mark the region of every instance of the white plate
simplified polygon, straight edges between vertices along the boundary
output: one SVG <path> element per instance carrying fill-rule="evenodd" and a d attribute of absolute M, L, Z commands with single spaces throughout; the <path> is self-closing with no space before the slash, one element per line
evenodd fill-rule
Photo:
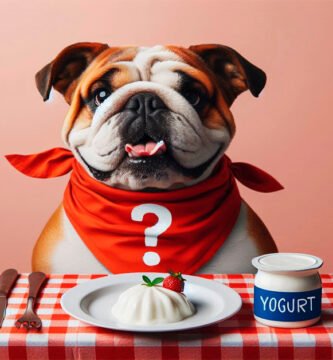
<path fill-rule="evenodd" d="M 75 318 L 92 325 L 111 329 L 120 330 L 141 332 L 172 331 L 182 330 L 205 326 L 229 318 L 240 310 L 242 302 L 239 294 L 230 288 L 218 282 L 194 276 L 187 275 L 183 275 L 186 280 L 184 293 L 194 305 L 197 309 L 195 314 L 181 321 L 164 324 L 145 326 L 123 324 L 116 319 L 111 313 L 111 309 L 121 293 L 131 286 L 142 283 L 142 275 L 145 274 L 151 279 L 162 276 L 167 277 L 168 273 L 128 273 L 124 274 L 111 275 L 85 282 L 71 289 L 64 293 L 61 299 L 61 305 L 64 311 Z"/>

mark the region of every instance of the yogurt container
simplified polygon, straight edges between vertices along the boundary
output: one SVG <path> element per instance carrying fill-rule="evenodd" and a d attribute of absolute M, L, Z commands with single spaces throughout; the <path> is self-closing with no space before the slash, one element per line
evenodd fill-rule
<path fill-rule="evenodd" d="M 311 255 L 299 253 L 272 253 L 253 258 L 252 265 L 258 269 L 254 283 L 254 316 L 256 320 L 266 325 L 274 327 L 293 328 L 307 327 L 319 321 L 321 314 L 321 307 L 322 285 L 318 270 L 324 262 L 319 258 Z"/>

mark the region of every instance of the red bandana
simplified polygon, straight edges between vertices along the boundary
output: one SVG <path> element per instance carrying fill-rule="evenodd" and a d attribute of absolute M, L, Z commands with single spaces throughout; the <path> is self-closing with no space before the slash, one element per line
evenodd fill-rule
<path fill-rule="evenodd" d="M 117 189 L 106 185 L 92 178 L 74 158 L 71 151 L 61 148 L 55 148 L 38 154 L 30 155 L 6 155 L 7 160 L 17 169 L 28 176 L 42 178 L 57 177 L 73 171 L 64 194 L 63 204 L 67 215 L 78 234 L 97 259 L 112 273 L 157 271 L 155 272 L 165 272 L 171 269 L 184 273 L 192 274 L 209 261 L 224 242 L 234 226 L 240 211 L 241 199 L 236 182 L 235 177 L 246 186 L 259 192 L 273 192 L 283 188 L 275 179 L 265 172 L 249 164 L 243 163 L 232 163 L 226 155 L 222 158 L 209 178 L 195 185 L 171 191 L 150 193 Z"/>

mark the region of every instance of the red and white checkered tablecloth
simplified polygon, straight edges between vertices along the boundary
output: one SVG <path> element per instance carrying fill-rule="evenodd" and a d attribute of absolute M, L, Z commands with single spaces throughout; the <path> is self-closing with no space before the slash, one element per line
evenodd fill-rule
<path fill-rule="evenodd" d="M 252 314 L 253 300 L 253 275 L 204 275 L 204 277 L 222 282 L 237 291 L 242 296 L 243 304 L 240 312 L 228 320 L 207 327 L 171 333 L 135 333 L 116 331 L 90 326 L 67 315 L 60 306 L 60 298 L 65 291 L 78 284 L 105 275 L 51 275 L 37 305 L 37 312 L 42 319 L 43 327 L 41 331 L 34 330 L 27 332 L 24 328 L 16 329 L 13 322 L 24 312 L 27 298 L 27 274 L 23 274 L 19 279 L 10 297 L 3 326 L 0 330 L 0 359 L 36 359 L 40 360 L 53 359 L 119 359 L 123 360 L 132 359 L 138 360 L 143 359 L 165 360 L 182 359 L 194 360 L 199 359 L 290 359 L 295 358 L 324 360 L 333 358 L 333 274 L 322 274 L 323 290 L 322 321 L 316 325 L 305 329 L 285 329 L 269 328 L 255 321 Z"/>

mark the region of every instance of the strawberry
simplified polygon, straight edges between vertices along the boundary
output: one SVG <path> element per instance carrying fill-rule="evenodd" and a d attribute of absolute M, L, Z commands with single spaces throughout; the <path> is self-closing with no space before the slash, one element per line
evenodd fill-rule
<path fill-rule="evenodd" d="M 162 285 L 163 285 L 163 287 L 180 293 L 184 291 L 184 282 L 185 280 L 180 272 L 175 273 L 171 271 L 170 270 L 170 275 L 165 278 Z"/>

